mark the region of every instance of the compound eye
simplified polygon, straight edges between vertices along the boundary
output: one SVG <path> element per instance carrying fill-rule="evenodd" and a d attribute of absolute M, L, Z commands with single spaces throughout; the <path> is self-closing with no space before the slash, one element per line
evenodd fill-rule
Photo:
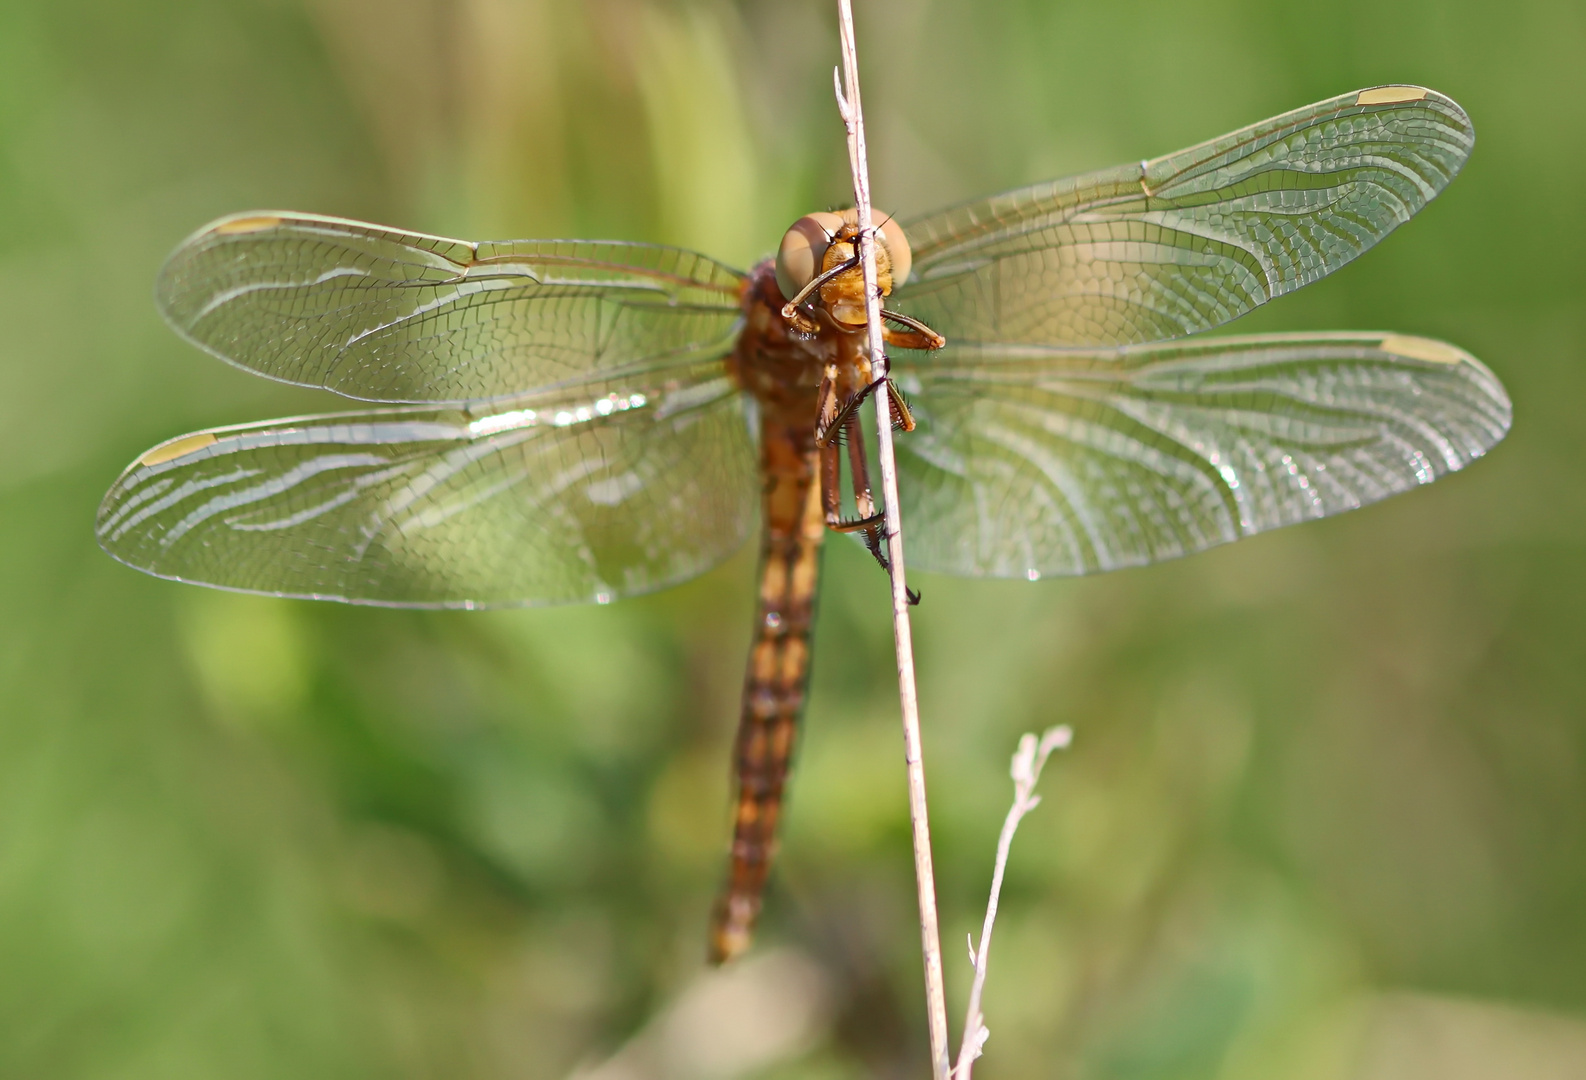
<path fill-rule="evenodd" d="M 836 213 L 818 212 L 803 216 L 789 228 L 782 239 L 776 261 L 776 280 L 785 300 L 790 300 L 820 272 L 823 259 L 833 237 L 842 226 L 842 218 Z"/>
<path fill-rule="evenodd" d="M 912 253 L 907 239 L 901 226 L 890 216 L 873 209 L 873 219 L 882 221 L 880 228 L 881 239 L 887 248 L 891 263 L 891 288 L 896 289 L 906 281 L 912 264 Z"/>

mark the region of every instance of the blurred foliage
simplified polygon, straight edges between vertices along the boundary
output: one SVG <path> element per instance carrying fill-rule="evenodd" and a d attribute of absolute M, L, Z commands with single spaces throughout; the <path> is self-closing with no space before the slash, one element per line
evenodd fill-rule
<path fill-rule="evenodd" d="M 611 1053 L 696 977 L 726 834 L 727 758 L 751 608 L 751 553 L 679 590 L 607 608 L 476 614 L 356 610 L 211 593 L 144 578 L 102 556 L 91 537 L 96 501 L 124 463 L 156 440 L 198 427 L 336 407 L 326 397 L 252 378 L 199 355 L 160 325 L 149 298 L 155 268 L 180 237 L 222 212 L 276 206 L 363 217 L 454 235 L 612 237 L 684 243 L 746 266 L 802 211 L 846 202 L 846 159 L 830 92 L 836 28 L 827 1 L 499 0 L 12 0 L 0 6 L 0 918 L 0 1075 L 19 1078 L 556 1077 Z M 1142 571 L 1037 585 L 926 579 L 916 625 L 954 1022 L 969 984 L 963 934 L 978 924 L 1017 734 L 1068 721 L 1079 734 L 1016 843 L 989 986 L 987 1078 L 1579 1077 L 1586 1063 L 1586 669 L 1584 655 L 1586 287 L 1586 11 L 1578 3 L 1198 4 L 860 0 L 859 33 L 878 199 L 901 214 L 1013 185 L 1158 154 L 1338 92 L 1383 82 L 1418 81 L 1452 94 L 1475 118 L 1479 145 L 1464 175 L 1417 220 L 1353 266 L 1243 321 L 1239 329 L 1389 328 L 1451 339 L 1489 362 L 1515 398 L 1514 434 L 1468 473 L 1370 510 Z M 923 1012 L 884 581 L 858 550 L 829 551 L 812 701 L 763 940 L 797 947 L 828 973 L 831 1020 L 816 1045 L 758 1075 L 795 1078 L 923 1075 Z"/>

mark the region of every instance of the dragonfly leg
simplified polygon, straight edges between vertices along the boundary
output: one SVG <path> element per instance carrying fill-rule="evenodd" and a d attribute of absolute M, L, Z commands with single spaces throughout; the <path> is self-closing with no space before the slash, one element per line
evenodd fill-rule
<path fill-rule="evenodd" d="M 936 350 L 945 346 L 947 339 L 924 323 L 909 316 L 883 308 L 881 313 L 883 320 L 890 320 L 908 329 L 902 331 L 883 325 L 883 338 L 886 344 L 899 348 L 922 350 Z"/>
<path fill-rule="evenodd" d="M 794 309 L 785 315 L 797 335 L 805 340 L 818 336 L 820 329 L 820 324 L 800 309 Z"/>
<path fill-rule="evenodd" d="M 889 376 L 887 380 L 888 394 L 892 424 L 895 430 L 900 430 L 904 432 L 911 432 L 915 430 L 916 424 L 909 405 L 894 381 Z"/>
<path fill-rule="evenodd" d="M 838 276 L 859 267 L 859 258 L 855 256 L 815 276 L 799 290 L 795 296 L 786 302 L 782 310 L 783 316 L 791 320 L 798 309 L 823 286 Z"/>
<path fill-rule="evenodd" d="M 857 413 L 858 407 L 881 385 L 879 380 L 869 384 L 862 390 L 854 395 L 838 410 L 830 421 L 818 426 L 816 434 L 817 444 L 823 447 L 838 440 L 838 434 L 845 432 L 848 419 Z M 916 425 L 909 405 L 894 381 L 890 377 L 886 379 L 892 427 L 896 430 L 912 432 Z"/>
<path fill-rule="evenodd" d="M 843 421 L 848 449 L 850 470 L 857 513 L 862 520 L 873 521 L 878 517 L 868 476 L 866 453 L 858 412 L 849 409 Z M 875 526 L 867 530 L 867 544 L 871 543 L 868 537 L 875 532 Z"/>
<path fill-rule="evenodd" d="M 803 305 L 825 284 L 841 274 L 851 271 L 859 265 L 858 258 L 854 257 L 816 276 L 808 283 L 791 299 L 786 302 L 781 312 L 784 318 L 788 320 L 798 332 L 808 335 L 816 335 L 820 329 L 819 323 L 801 310 Z"/>
<path fill-rule="evenodd" d="M 863 531 L 865 545 L 882 568 L 890 574 L 891 566 L 884 550 L 885 513 L 876 511 L 868 475 L 867 454 L 860 435 L 857 415 L 852 415 L 848 422 L 852 427 L 848 439 L 850 465 L 857 509 L 862 518 L 856 522 L 844 523 L 847 527 L 838 531 Z M 906 588 L 909 605 L 917 605 L 920 601 L 920 593 Z"/>
<path fill-rule="evenodd" d="M 875 512 L 867 478 L 863 470 L 863 445 L 857 414 L 847 405 L 840 413 L 835 406 L 835 390 L 827 391 L 836 384 L 829 378 L 823 381 L 820 394 L 821 412 L 824 422 L 817 430 L 822 505 L 826 524 L 832 531 L 849 532 L 872 529 L 882 518 Z M 849 443 L 856 505 L 862 517 L 858 520 L 845 520 L 842 515 L 841 496 L 841 467 L 840 434 L 846 435 Z"/>
<path fill-rule="evenodd" d="M 834 529 L 841 520 L 840 458 L 835 439 L 827 436 L 840 426 L 836 423 L 838 412 L 836 397 L 835 367 L 829 365 L 820 385 L 817 396 L 817 418 L 816 441 L 818 459 L 820 494 L 826 523 Z"/>
<path fill-rule="evenodd" d="M 844 531 L 841 513 L 840 464 L 840 457 L 837 445 L 834 443 L 820 448 L 819 455 L 821 497 L 826 525 L 836 531 Z"/>
<path fill-rule="evenodd" d="M 826 526 L 837 532 L 863 532 L 865 545 L 882 567 L 890 573 L 890 565 L 884 551 L 883 538 L 886 516 L 876 508 L 868 474 L 867 455 L 857 408 L 884 380 L 877 380 L 868 384 L 841 407 L 837 406 L 834 372 L 829 368 L 818 391 L 818 423 L 816 435 L 821 503 Z M 856 510 L 860 516 L 854 520 L 843 520 L 841 502 L 841 442 L 847 443 Z M 887 378 L 890 418 L 894 426 L 910 432 L 915 426 L 911 412 L 897 387 Z M 918 604 L 921 596 L 913 590 L 906 590 L 910 604 Z"/>
<path fill-rule="evenodd" d="M 830 367 L 821 382 L 817 397 L 816 445 L 823 450 L 837 442 L 837 438 L 842 429 L 844 419 L 851 406 L 838 407 L 835 374 L 835 369 Z"/>
<path fill-rule="evenodd" d="M 826 524 L 831 530 L 844 533 L 859 532 L 864 532 L 868 535 L 884 523 L 884 513 L 879 511 L 869 516 L 862 518 L 845 520 L 841 519 L 833 520 L 829 515 Z M 867 540 L 867 547 L 870 546 Z"/>
<path fill-rule="evenodd" d="M 830 419 L 818 425 L 816 435 L 817 445 L 824 446 L 835 443 L 839 440 L 839 436 L 848 433 L 848 420 L 857 418 L 857 411 L 859 407 L 874 390 L 876 384 L 871 383 L 850 397 L 839 409 L 835 409 Z M 853 433 L 858 436 L 857 426 Z"/>
<path fill-rule="evenodd" d="M 839 444 L 834 440 L 819 449 L 823 507 L 826 527 L 838 532 L 871 532 L 883 523 L 884 515 L 875 511 L 867 479 L 862 469 L 863 443 L 850 439 L 850 459 L 861 463 L 854 475 L 855 500 L 862 517 L 850 520 L 842 517 L 840 480 L 841 474 L 841 457 Z M 854 446 L 859 448 L 858 457 L 854 456 Z"/>

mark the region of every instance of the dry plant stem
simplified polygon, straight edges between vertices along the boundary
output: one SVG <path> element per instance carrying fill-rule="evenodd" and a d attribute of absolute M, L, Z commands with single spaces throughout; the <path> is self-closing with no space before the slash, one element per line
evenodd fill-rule
<path fill-rule="evenodd" d="M 971 940 L 970 953 L 975 972 L 964 1027 L 963 1040 L 952 1080 L 971 1080 L 973 1061 L 980 1056 L 989 1033 L 980 1006 L 988 967 L 990 946 L 1004 876 L 1013 837 L 1022 818 L 1039 804 L 1041 798 L 1033 793 L 1047 759 L 1053 750 L 1066 748 L 1071 743 L 1072 731 L 1067 725 L 1047 729 L 1038 743 L 1033 734 L 1024 735 L 1012 762 L 1011 774 L 1015 784 L 1015 800 L 1006 817 L 999 838 L 992 883 L 978 951 Z"/>
<path fill-rule="evenodd" d="M 938 1080 L 948 1079 L 949 1055 L 943 973 L 925 787 L 923 761 L 904 560 L 897 477 L 887 392 L 872 395 L 877 412 L 878 450 L 891 581 L 898 681 L 902 714 L 918 896 L 933 1076 Z M 838 0 L 844 75 L 836 88 L 839 107 L 846 126 L 859 233 L 858 247 L 863 269 L 872 377 L 881 380 L 887 373 L 874 251 L 874 235 L 854 33 L 850 0 Z"/>

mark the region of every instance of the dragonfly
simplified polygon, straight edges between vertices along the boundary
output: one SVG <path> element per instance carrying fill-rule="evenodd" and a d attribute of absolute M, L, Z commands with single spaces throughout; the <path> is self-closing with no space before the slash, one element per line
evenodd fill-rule
<path fill-rule="evenodd" d="M 952 575 L 1036 579 L 1153 564 L 1275 528 L 1358 508 L 1461 469 L 1504 438 L 1512 416 L 1504 387 L 1478 359 L 1446 342 L 1392 331 L 1206 336 L 1206 332 L 1344 266 L 1407 220 L 1453 180 L 1474 146 L 1471 120 L 1449 97 L 1419 86 L 1387 85 L 1344 94 L 1163 157 L 1007 192 L 880 228 L 876 236 L 889 358 L 885 374 L 869 366 L 853 212 L 809 214 L 787 231 L 777 253 L 746 273 L 680 247 L 612 241 L 468 242 L 302 212 L 257 211 L 219 219 L 180 244 L 159 274 L 156 301 L 178 335 L 223 360 L 274 380 L 331 390 L 364 408 L 183 434 L 140 455 L 112 485 L 97 513 L 97 537 L 109 555 L 155 576 L 245 592 L 408 608 L 471 608 L 613 601 L 679 584 L 722 562 L 759 529 L 759 588 L 735 751 L 736 791 L 731 858 L 709 936 L 714 961 L 747 949 L 761 906 L 810 673 L 812 627 L 825 533 L 845 530 L 883 557 L 858 402 L 873 396 L 881 422 L 893 422 L 908 565 Z"/>

